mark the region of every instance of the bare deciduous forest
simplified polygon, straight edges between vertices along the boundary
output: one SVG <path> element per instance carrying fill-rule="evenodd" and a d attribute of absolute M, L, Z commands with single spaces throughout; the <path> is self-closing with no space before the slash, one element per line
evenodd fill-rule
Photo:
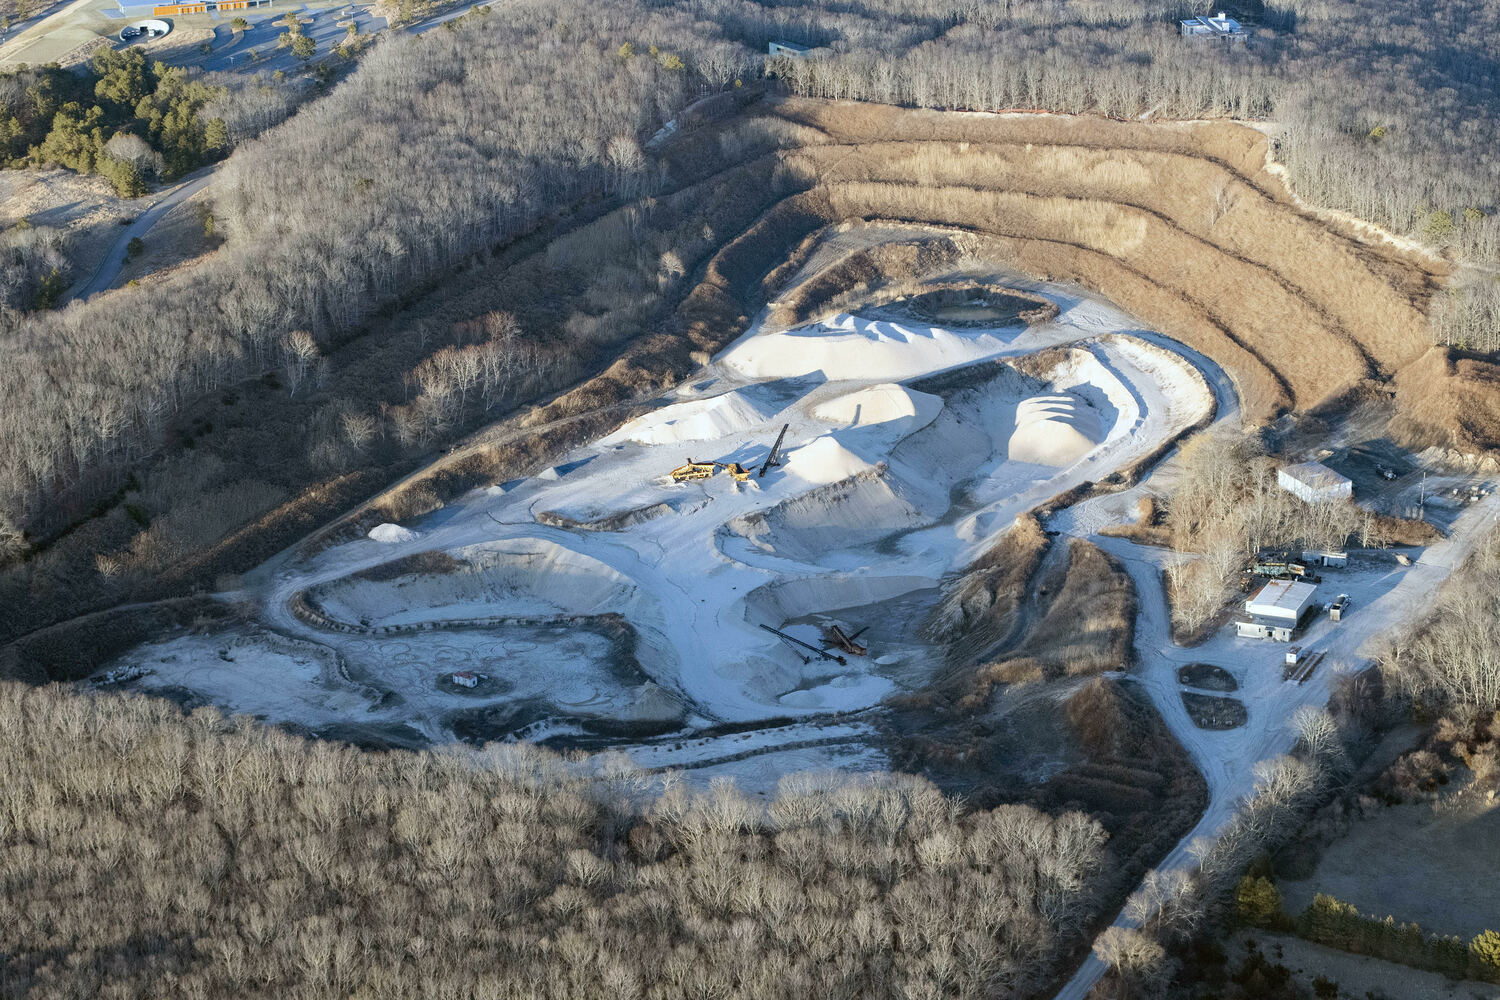
<path fill-rule="evenodd" d="M 1103 860 L 1104 829 L 1087 815 L 1010 806 L 975 813 L 914 777 L 788 778 L 767 809 L 725 785 L 699 794 L 601 758 L 587 764 L 519 744 L 482 751 L 370 754 L 336 744 L 306 742 L 246 719 L 227 720 L 206 709 L 185 717 L 166 701 L 91 697 L 11 683 L 0 685 L 0 749 L 8 765 L 0 802 L 0 993 L 8 997 L 559 997 L 987 997 L 1023 995 L 1040 983 L 1091 909 L 1093 877 Z"/>

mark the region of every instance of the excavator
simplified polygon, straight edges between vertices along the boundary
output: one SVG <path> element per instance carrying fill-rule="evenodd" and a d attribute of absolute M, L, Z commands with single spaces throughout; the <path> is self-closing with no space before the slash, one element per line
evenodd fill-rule
<path fill-rule="evenodd" d="M 671 471 L 670 475 L 673 481 L 678 483 L 708 479 L 722 469 L 738 482 L 748 482 L 754 469 L 747 469 L 738 462 L 726 463 L 715 461 L 694 461 L 689 457 L 686 463 Z M 759 467 L 759 477 L 764 478 L 767 469 L 781 465 L 778 457 L 781 444 L 790 424 L 784 424 L 764 463 Z"/>

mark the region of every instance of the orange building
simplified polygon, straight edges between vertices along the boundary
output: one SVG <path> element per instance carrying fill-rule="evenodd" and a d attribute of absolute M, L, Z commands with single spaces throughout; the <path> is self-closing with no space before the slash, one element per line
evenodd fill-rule
<path fill-rule="evenodd" d="M 189 15 L 241 10 L 272 6 L 272 0 L 200 0 L 200 2 L 187 2 L 155 6 L 152 10 L 153 16 Z"/>

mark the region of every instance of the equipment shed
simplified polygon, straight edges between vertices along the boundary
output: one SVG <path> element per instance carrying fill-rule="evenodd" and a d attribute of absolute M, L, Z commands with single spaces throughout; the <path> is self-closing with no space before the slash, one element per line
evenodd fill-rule
<path fill-rule="evenodd" d="M 1313 584 L 1287 580 L 1272 580 L 1244 604 L 1246 620 L 1236 621 L 1237 635 L 1248 638 L 1270 638 L 1277 641 L 1289 641 L 1314 600 L 1316 588 Z"/>
<path fill-rule="evenodd" d="M 1352 480 L 1318 462 L 1308 462 L 1284 467 L 1278 471 L 1278 485 L 1309 503 L 1325 502 L 1352 497 Z"/>

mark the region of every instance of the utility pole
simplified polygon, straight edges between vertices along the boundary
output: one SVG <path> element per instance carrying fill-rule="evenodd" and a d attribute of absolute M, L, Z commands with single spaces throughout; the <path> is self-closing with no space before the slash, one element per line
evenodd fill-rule
<path fill-rule="evenodd" d="M 1418 521 L 1425 520 L 1425 485 L 1427 474 L 1424 469 L 1419 492 L 1419 500 Z"/>

